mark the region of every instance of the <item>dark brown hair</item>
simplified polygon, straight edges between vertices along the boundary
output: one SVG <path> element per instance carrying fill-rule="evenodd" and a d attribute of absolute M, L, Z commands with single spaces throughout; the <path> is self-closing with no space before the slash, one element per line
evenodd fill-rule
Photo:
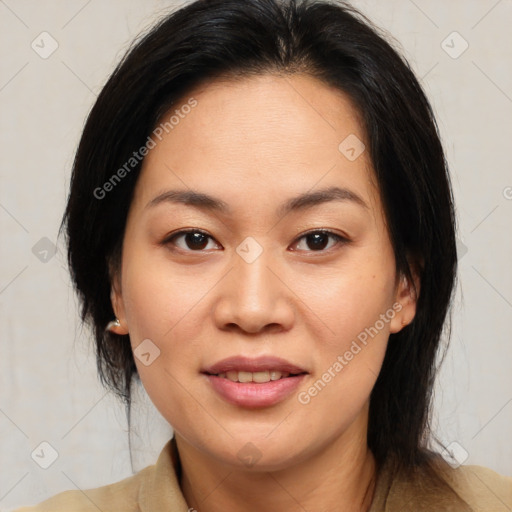
<path fill-rule="evenodd" d="M 412 282 L 411 265 L 417 266 L 421 283 L 415 320 L 398 333 L 391 335 L 381 372 L 371 395 L 368 434 L 368 444 L 379 464 L 394 456 L 404 468 L 417 466 L 428 458 L 429 414 L 438 351 L 453 292 L 456 275 L 455 215 L 449 175 L 432 108 L 407 62 L 366 18 L 345 3 L 313 0 L 197 0 L 166 16 L 128 51 L 103 88 L 88 117 L 74 162 L 69 198 L 63 221 L 66 230 L 70 271 L 82 304 L 81 317 L 94 327 L 100 379 L 130 405 L 130 382 L 137 373 L 128 337 L 105 332 L 105 326 L 114 316 L 110 298 L 111 270 L 118 268 L 127 214 L 141 165 L 137 164 L 104 198 L 96 193 L 130 158 L 135 150 L 143 146 L 160 118 L 178 99 L 200 83 L 223 76 L 242 78 L 249 75 L 269 73 L 288 74 L 304 72 L 346 93 L 358 109 L 366 131 L 373 168 L 382 199 L 398 271 Z"/>

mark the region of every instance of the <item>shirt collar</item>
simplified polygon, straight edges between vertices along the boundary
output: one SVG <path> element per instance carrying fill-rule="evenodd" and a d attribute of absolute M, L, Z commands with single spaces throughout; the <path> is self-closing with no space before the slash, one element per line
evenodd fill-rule
<path fill-rule="evenodd" d="M 144 479 L 141 484 L 139 494 L 139 505 L 141 512 L 153 512 L 163 510 L 189 510 L 179 484 L 181 468 L 176 442 L 174 436 L 164 446 L 152 471 L 147 471 Z M 376 512 L 396 510 L 406 504 L 409 510 L 424 510 L 426 497 L 429 506 L 428 510 L 447 510 L 442 492 L 432 492 L 432 489 L 423 489 L 422 483 L 424 479 L 420 477 L 410 479 L 411 475 L 398 474 L 391 461 L 387 461 L 378 472 L 373 500 L 369 512 Z M 463 507 L 457 510 L 470 510 Z"/>
<path fill-rule="evenodd" d="M 153 512 L 163 510 L 187 510 L 188 508 L 179 483 L 179 477 L 181 469 L 175 438 L 173 437 L 166 444 L 162 450 L 154 467 L 153 471 L 148 472 L 140 487 L 139 496 L 139 504 L 141 512 Z"/>

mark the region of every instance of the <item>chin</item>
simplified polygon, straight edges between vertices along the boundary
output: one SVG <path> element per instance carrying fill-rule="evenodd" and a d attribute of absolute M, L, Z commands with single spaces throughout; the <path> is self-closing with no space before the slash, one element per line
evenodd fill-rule
<path fill-rule="evenodd" d="M 212 453 L 212 456 L 219 459 L 225 464 L 231 466 L 236 466 L 238 470 L 245 470 L 253 472 L 269 472 L 282 470 L 300 462 L 305 457 L 304 450 L 296 442 L 296 436 L 288 435 L 279 438 L 269 439 L 262 436 L 254 436 L 247 435 L 233 438 L 226 439 L 225 450 L 216 453 Z M 294 440 L 287 442 L 285 440 Z M 211 445 L 215 447 L 215 443 Z"/>

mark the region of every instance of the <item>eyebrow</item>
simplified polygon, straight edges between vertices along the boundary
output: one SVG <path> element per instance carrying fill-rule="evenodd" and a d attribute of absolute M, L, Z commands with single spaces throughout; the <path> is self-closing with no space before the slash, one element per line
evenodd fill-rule
<path fill-rule="evenodd" d="M 292 211 L 297 211 L 311 208 L 318 205 L 333 201 L 344 202 L 350 202 L 363 208 L 369 210 L 367 203 L 357 194 L 349 189 L 337 187 L 330 187 L 312 192 L 307 192 L 299 195 L 288 200 L 279 207 L 276 213 L 279 216 L 283 216 Z M 220 199 L 200 192 L 183 190 L 169 190 L 160 194 L 154 198 L 147 204 L 145 208 L 152 208 L 163 203 L 180 203 L 200 209 L 208 211 L 214 211 L 226 214 L 230 214 L 231 210 L 228 204 Z"/>

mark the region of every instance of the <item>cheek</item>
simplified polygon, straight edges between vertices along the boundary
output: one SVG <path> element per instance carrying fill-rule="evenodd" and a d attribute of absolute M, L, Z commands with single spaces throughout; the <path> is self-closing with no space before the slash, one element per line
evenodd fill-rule
<path fill-rule="evenodd" d="M 174 268 L 164 256 L 157 256 L 142 253 L 132 254 L 123 262 L 123 297 L 132 348 L 139 375 L 145 387 L 158 409 L 183 410 L 186 405 L 187 394 L 181 385 L 200 369 L 200 355 L 205 351 L 201 344 L 202 334 L 208 314 L 208 293 L 218 281 L 218 277 L 203 273 L 198 277 L 199 269 L 190 267 L 187 271 Z M 150 365 L 146 365 L 144 359 L 136 357 L 140 351 L 145 350 L 143 342 L 147 344 L 149 339 L 153 345 L 147 345 L 158 355 Z M 175 404 L 174 409 L 170 405 Z"/>
<path fill-rule="evenodd" d="M 308 306 L 328 329 L 322 329 L 327 335 L 317 338 L 315 374 L 301 390 L 302 394 L 298 398 L 300 403 L 306 406 L 311 414 L 312 426 L 318 416 L 336 418 L 340 424 L 349 418 L 353 418 L 368 399 L 381 368 L 388 342 L 390 322 L 396 313 L 392 306 L 394 302 L 394 260 L 385 258 L 369 259 L 350 265 L 350 272 L 338 272 L 335 279 L 324 279 L 321 286 L 309 291 L 308 298 Z"/>
<path fill-rule="evenodd" d="M 134 344 L 145 338 L 153 338 L 161 343 L 168 343 L 176 338 L 176 332 L 186 326 L 190 329 L 191 325 L 186 322 L 187 318 L 194 315 L 194 310 L 211 286 L 208 279 L 191 279 L 186 277 L 183 272 L 172 268 L 165 258 L 139 259 L 126 260 L 123 270 L 123 296 L 130 335 Z"/>
<path fill-rule="evenodd" d="M 350 295 L 352 301 L 331 309 L 331 325 L 335 333 L 317 341 L 315 372 L 299 391 L 297 400 L 303 410 L 304 431 L 310 431 L 313 443 L 319 425 L 331 425 L 331 434 L 345 429 L 357 418 L 368 401 L 384 360 L 389 336 L 389 322 L 395 313 L 384 296 L 376 293 L 372 296 L 363 297 L 361 301 L 354 299 L 354 293 Z"/>
<path fill-rule="evenodd" d="M 150 398 L 158 410 L 176 430 L 186 429 L 201 412 L 191 400 L 189 381 L 190 373 L 198 362 L 199 349 L 196 342 L 200 337 L 201 323 L 194 320 L 200 310 L 201 300 L 207 290 L 207 283 L 196 283 L 194 287 L 186 286 L 175 272 L 171 278 L 166 268 L 154 264 L 146 266 L 130 265 L 128 261 L 124 268 L 125 274 L 123 293 L 126 315 L 134 358 L 140 378 Z M 150 352 L 150 356 L 146 359 L 137 355 Z"/>
<path fill-rule="evenodd" d="M 317 282 L 317 286 L 313 286 L 307 278 L 303 282 L 303 288 L 298 294 L 307 298 L 307 306 L 325 328 L 326 338 L 322 340 L 324 347 L 334 350 L 341 350 L 345 345 L 372 326 L 391 308 L 394 301 L 394 273 L 392 267 L 378 260 L 363 265 L 353 265 L 348 272 L 338 271 L 334 277 L 327 277 Z M 384 327 L 379 323 L 378 328 L 387 335 L 389 331 L 389 321 Z M 392 309 L 389 315 L 394 314 Z"/>

